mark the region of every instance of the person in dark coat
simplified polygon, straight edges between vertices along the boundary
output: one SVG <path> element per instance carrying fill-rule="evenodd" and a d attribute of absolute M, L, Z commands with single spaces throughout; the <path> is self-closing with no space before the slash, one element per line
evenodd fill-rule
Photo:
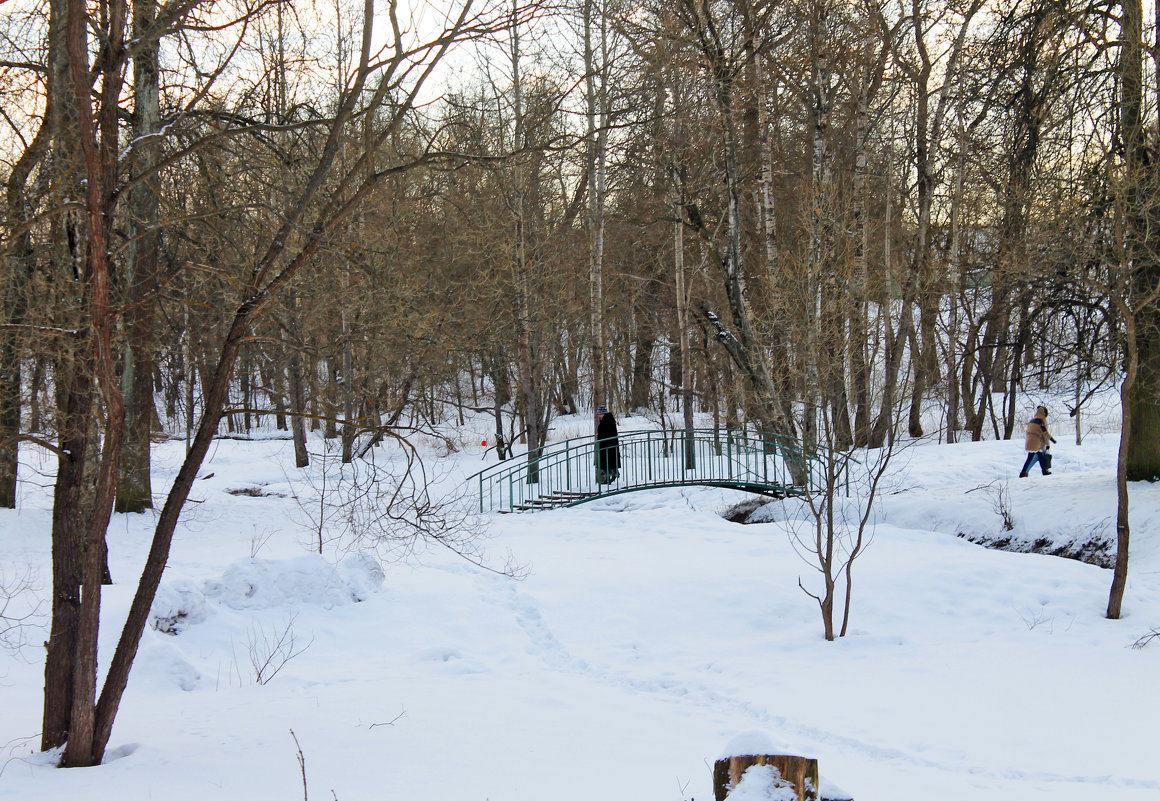
<path fill-rule="evenodd" d="M 1043 475 L 1050 475 L 1051 473 L 1047 462 L 1044 458 L 1050 443 L 1056 442 L 1055 438 L 1049 432 L 1045 422 L 1049 412 L 1045 406 L 1038 406 L 1035 415 L 1028 424 L 1026 431 L 1025 449 L 1028 453 L 1019 477 L 1027 477 L 1029 469 L 1038 461 Z"/>
<path fill-rule="evenodd" d="M 598 413 L 596 453 L 597 483 L 602 484 L 611 484 L 618 478 L 620 465 L 619 443 L 616 422 L 613 414 L 604 407 L 599 407 Z"/>

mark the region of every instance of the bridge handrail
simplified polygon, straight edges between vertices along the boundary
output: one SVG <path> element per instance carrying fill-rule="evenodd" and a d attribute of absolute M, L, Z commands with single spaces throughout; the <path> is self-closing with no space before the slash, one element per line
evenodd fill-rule
<path fill-rule="evenodd" d="M 723 436 L 727 433 L 735 439 L 759 439 L 763 442 L 768 442 L 778 447 L 799 450 L 801 446 L 799 442 L 791 438 L 778 435 L 761 435 L 750 432 L 744 429 L 704 428 L 685 429 L 647 429 L 620 433 L 619 438 L 623 443 L 624 439 L 643 435 L 651 437 L 662 437 L 672 440 L 682 440 L 685 434 Z M 548 443 L 542 447 L 540 458 L 541 460 L 562 451 L 574 450 L 580 445 L 594 441 L 594 436 L 582 436 Z M 493 472 L 515 469 L 512 465 L 513 460 L 527 459 L 527 452 L 511 457 L 471 475 L 470 480 Z"/>
<path fill-rule="evenodd" d="M 736 429 L 672 429 L 625 432 L 618 436 L 623 478 L 616 486 L 595 484 L 595 438 L 582 436 L 549 444 L 537 458 L 529 459 L 527 454 L 490 466 L 469 477 L 469 481 L 478 482 L 481 512 L 496 508 L 513 508 L 549 494 L 585 496 L 652 486 L 707 484 L 719 486 L 764 486 L 784 489 L 787 494 L 800 494 L 823 487 L 824 475 L 817 469 L 823 465 L 816 455 L 803 453 L 799 443 L 784 437 L 771 437 Z M 697 465 L 705 465 L 707 469 L 691 477 L 681 464 L 689 437 Z"/>

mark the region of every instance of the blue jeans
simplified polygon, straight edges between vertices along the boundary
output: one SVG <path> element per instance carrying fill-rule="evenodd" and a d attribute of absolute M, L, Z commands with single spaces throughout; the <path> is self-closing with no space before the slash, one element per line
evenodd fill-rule
<path fill-rule="evenodd" d="M 1047 474 L 1047 469 L 1045 464 L 1042 460 L 1043 451 L 1029 452 L 1020 474 L 1027 474 L 1031 467 L 1037 462 L 1039 462 L 1043 474 Z"/>

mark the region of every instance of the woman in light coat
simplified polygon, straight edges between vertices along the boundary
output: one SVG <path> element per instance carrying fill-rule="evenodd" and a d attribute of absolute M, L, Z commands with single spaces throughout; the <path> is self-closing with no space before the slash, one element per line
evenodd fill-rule
<path fill-rule="evenodd" d="M 1038 461 L 1043 475 L 1050 475 L 1051 472 L 1044 458 L 1050 443 L 1056 442 L 1055 438 L 1049 432 L 1046 423 L 1048 408 L 1042 405 L 1037 408 L 1035 415 L 1027 425 L 1025 443 L 1025 449 L 1028 453 L 1019 477 L 1027 477 L 1029 469 Z"/>

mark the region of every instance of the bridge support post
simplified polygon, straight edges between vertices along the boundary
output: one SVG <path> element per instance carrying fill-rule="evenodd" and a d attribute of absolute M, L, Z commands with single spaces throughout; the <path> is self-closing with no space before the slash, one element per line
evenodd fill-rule
<path fill-rule="evenodd" d="M 727 475 L 729 479 L 733 479 L 732 447 L 733 443 L 733 435 L 731 429 L 726 429 L 726 451 Z"/>

